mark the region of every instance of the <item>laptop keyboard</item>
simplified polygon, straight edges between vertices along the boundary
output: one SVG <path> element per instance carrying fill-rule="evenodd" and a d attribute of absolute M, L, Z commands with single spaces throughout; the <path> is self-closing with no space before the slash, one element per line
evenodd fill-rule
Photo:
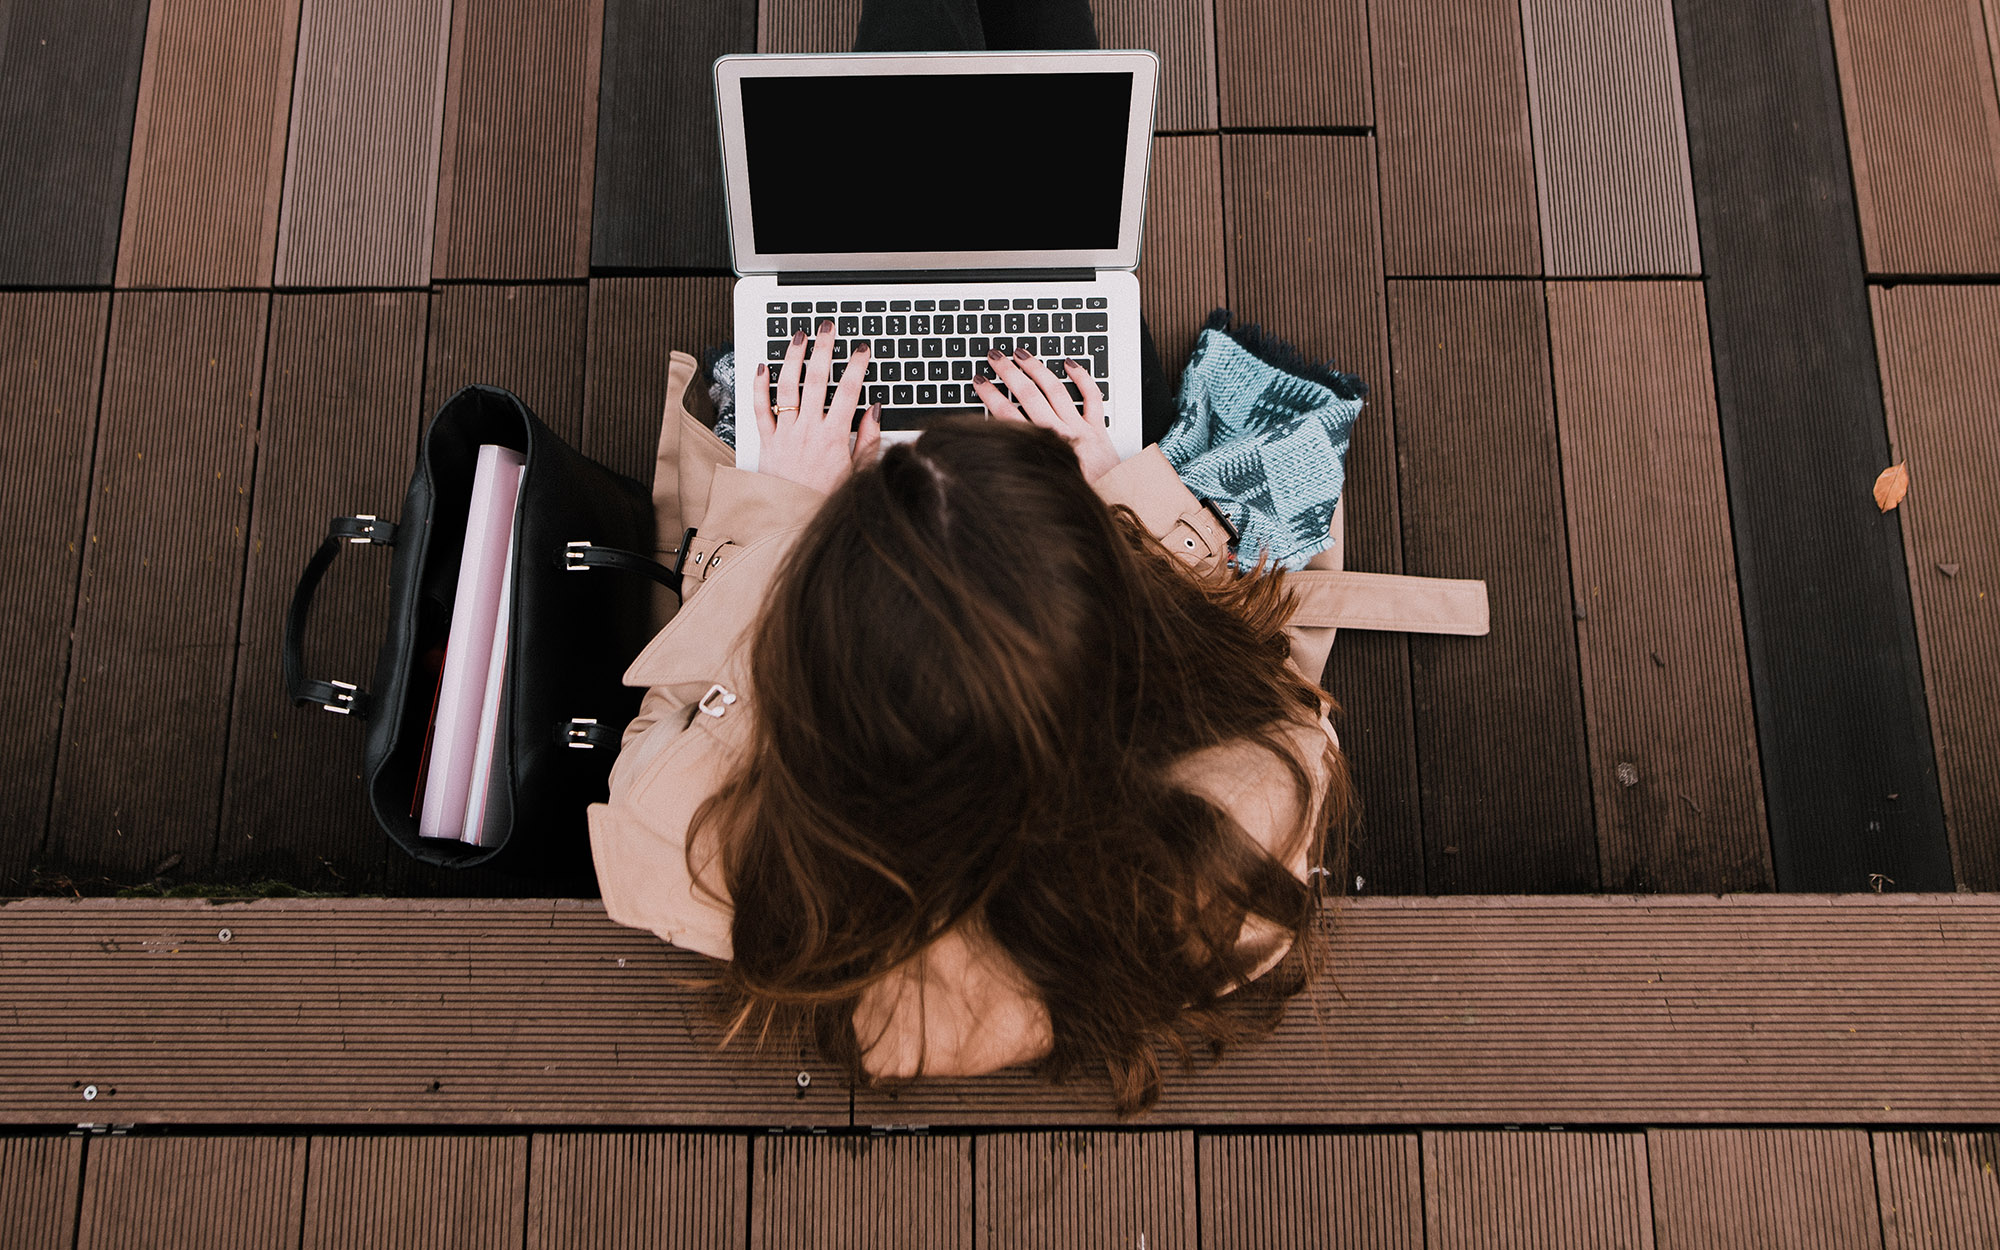
<path fill-rule="evenodd" d="M 1103 399 L 1109 400 L 1109 348 L 1107 300 L 1103 297 L 1020 297 L 991 293 L 954 298 L 767 301 L 765 359 L 773 365 L 772 404 L 776 404 L 775 371 L 799 331 L 812 336 L 821 320 L 835 321 L 833 379 L 839 381 L 857 344 L 866 341 L 872 350 L 865 380 L 864 403 L 881 403 L 883 429 L 912 429 L 944 410 L 983 407 L 971 383 L 975 377 L 995 378 L 987 356 L 993 349 L 1009 355 L 1024 348 L 1054 368 L 1074 402 L 1081 403 L 1082 393 L 1059 366 L 1063 358 L 1074 359 L 1089 369 Z"/>

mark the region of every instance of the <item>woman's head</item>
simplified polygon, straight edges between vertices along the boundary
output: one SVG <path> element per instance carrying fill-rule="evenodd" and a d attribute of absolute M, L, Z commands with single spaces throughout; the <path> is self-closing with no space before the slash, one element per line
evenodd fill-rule
<path fill-rule="evenodd" d="M 1312 841 L 1345 809 L 1345 783 L 1334 759 L 1333 793 L 1319 805 L 1287 731 L 1317 718 L 1318 694 L 1285 665 L 1288 598 L 1275 578 L 1200 580 L 1158 549 L 1130 515 L 1109 509 L 1081 476 L 1073 451 L 1055 435 L 1022 425 L 942 424 L 856 473 L 823 504 L 776 579 L 751 655 L 756 731 L 752 757 L 703 813 L 698 830 L 724 838 L 725 877 L 735 910 L 732 982 L 750 1015 L 804 1013 L 828 1056 L 856 1068 L 870 1038 L 855 1039 L 850 1017 L 859 993 L 954 925 L 968 922 L 1012 957 L 1048 1007 L 1054 1031 L 1052 1074 L 1105 1066 L 1123 1108 L 1149 1103 L 1158 1085 L 1151 1044 L 1195 1031 L 1218 1043 L 1245 1027 L 1213 1011 L 1216 996 L 1247 973 L 1234 939 L 1250 915 L 1302 934 L 1311 914 L 1311 893 L 1214 805 L 1175 783 L 1170 770 L 1193 751 L 1245 740 L 1264 744 L 1290 775 L 1302 818 L 1293 843 Z"/>

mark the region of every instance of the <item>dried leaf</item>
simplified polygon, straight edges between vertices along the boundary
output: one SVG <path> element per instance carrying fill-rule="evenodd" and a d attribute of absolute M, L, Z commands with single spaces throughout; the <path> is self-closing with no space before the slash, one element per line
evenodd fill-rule
<path fill-rule="evenodd" d="M 1906 462 L 1898 462 L 1882 472 L 1875 481 L 1873 488 L 1873 497 L 1882 513 L 1896 508 L 1904 498 L 1908 490 L 1909 480 Z"/>

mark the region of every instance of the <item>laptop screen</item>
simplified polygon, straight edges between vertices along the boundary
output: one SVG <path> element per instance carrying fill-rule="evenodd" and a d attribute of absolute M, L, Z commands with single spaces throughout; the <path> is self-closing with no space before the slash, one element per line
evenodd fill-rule
<path fill-rule="evenodd" d="M 740 85 L 754 251 L 769 255 L 798 254 L 1109 250 L 1118 246 L 1134 76 L 1129 71 L 989 74 L 801 75 L 745 78 Z"/>

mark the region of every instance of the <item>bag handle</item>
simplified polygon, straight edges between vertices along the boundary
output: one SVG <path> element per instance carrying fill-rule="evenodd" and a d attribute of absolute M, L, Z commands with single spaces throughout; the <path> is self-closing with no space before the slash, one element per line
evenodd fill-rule
<path fill-rule="evenodd" d="M 592 568 L 607 568 L 642 575 L 665 587 L 679 599 L 681 595 L 681 561 L 685 559 L 687 542 L 684 538 L 674 567 L 669 568 L 644 555 L 626 550 L 596 545 L 582 540 L 566 542 L 563 554 L 565 571 L 582 572 Z"/>
<path fill-rule="evenodd" d="M 328 534 L 300 577 L 287 612 L 281 655 L 282 673 L 285 687 L 295 706 L 317 705 L 332 713 L 367 715 L 370 703 L 369 695 L 351 683 L 336 680 L 322 681 L 303 677 L 303 651 L 307 617 L 318 585 L 344 544 L 395 546 L 397 526 L 366 513 L 357 516 L 332 518 Z"/>

